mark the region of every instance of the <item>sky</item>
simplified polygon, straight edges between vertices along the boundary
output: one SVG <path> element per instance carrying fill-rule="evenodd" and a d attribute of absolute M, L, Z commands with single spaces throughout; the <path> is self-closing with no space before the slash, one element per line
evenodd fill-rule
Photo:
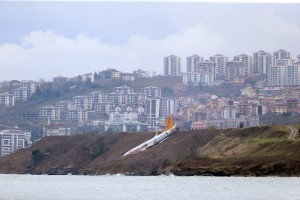
<path fill-rule="evenodd" d="M 264 50 L 272 53 L 280 49 L 290 51 L 294 60 L 300 52 L 300 3 L 227 3 L 181 2 L 63 2 L 52 1 L 42 2 L 37 1 L 27 2 L 20 2 L 0 1 L 0 81 L 17 79 L 18 80 L 38 80 L 43 79 L 47 81 L 58 75 L 73 77 L 81 74 L 98 72 L 110 68 L 114 68 L 123 72 L 131 72 L 138 69 L 162 74 L 163 68 L 163 57 L 173 54 L 181 57 L 182 71 L 186 72 L 186 57 L 196 54 L 208 59 L 211 55 L 222 54 L 228 56 L 230 61 L 234 56 L 244 53 L 250 55 L 259 50 Z"/>

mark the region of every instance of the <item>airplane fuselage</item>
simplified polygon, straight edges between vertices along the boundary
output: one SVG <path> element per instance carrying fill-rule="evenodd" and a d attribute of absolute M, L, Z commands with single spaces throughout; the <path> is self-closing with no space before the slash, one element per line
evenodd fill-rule
<path fill-rule="evenodd" d="M 165 131 L 160 134 L 155 136 L 147 141 L 141 144 L 130 150 L 123 155 L 123 157 L 128 155 L 130 154 L 134 154 L 143 151 L 152 146 L 165 140 L 171 134 L 176 130 L 176 124 L 170 129 Z"/>

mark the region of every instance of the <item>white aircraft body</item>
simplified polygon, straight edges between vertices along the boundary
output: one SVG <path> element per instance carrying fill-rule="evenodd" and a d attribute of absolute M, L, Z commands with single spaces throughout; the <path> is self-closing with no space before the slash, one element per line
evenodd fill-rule
<path fill-rule="evenodd" d="M 123 157 L 128 155 L 137 153 L 143 151 L 152 146 L 158 143 L 162 142 L 167 139 L 168 136 L 173 133 L 176 129 L 176 123 L 174 126 L 171 115 L 168 119 L 168 122 L 165 131 L 160 134 L 156 134 L 154 137 L 147 141 L 135 147 L 124 154 Z"/>

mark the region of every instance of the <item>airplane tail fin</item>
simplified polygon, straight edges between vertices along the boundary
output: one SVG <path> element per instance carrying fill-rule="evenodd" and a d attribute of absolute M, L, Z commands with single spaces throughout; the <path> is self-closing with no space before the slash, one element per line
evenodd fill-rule
<path fill-rule="evenodd" d="M 169 129 L 173 128 L 174 124 L 173 121 L 172 116 L 169 116 L 168 119 L 167 124 L 165 130 L 169 130 Z"/>

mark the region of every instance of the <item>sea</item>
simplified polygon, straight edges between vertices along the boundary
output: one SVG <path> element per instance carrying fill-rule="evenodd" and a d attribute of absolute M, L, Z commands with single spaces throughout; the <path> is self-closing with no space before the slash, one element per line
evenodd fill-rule
<path fill-rule="evenodd" d="M 300 200 L 300 177 L 218 177 L 196 176 L 187 177 L 177 176 L 124 176 L 119 174 L 115 175 L 95 176 L 65 175 L 62 176 L 58 175 L 14 175 L 0 174 L 0 200 L 85 200 L 110 200 L 114 199 L 119 200 L 177 200 L 177 199 L 184 200 L 243 200 Z"/>

